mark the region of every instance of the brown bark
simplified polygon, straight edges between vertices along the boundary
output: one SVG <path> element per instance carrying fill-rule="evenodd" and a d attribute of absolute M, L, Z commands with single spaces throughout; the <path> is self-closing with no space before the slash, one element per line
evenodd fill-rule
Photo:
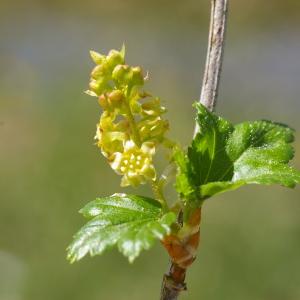
<path fill-rule="evenodd" d="M 223 58 L 225 42 L 225 37 L 227 20 L 228 4 L 229 0 L 211 0 L 211 14 L 208 44 L 206 62 L 200 98 L 199 97 L 199 102 L 212 112 L 216 105 L 222 67 Z M 196 123 L 194 134 L 195 136 L 199 129 L 199 128 L 197 123 Z"/>

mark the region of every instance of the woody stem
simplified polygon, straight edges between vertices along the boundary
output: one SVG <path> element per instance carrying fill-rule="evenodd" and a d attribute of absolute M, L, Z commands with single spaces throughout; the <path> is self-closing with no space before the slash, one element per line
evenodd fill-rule
<path fill-rule="evenodd" d="M 187 221 L 194 228 L 198 228 L 198 231 L 192 230 L 190 235 L 181 238 L 177 235 L 171 235 L 165 238 L 163 243 L 169 254 L 171 261 L 171 265 L 168 273 L 164 275 L 161 292 L 161 300 L 177 300 L 180 292 L 186 289 L 185 280 L 186 270 L 193 262 L 195 258 L 195 252 L 198 247 L 200 231 L 201 208 L 196 208 Z M 227 12 L 229 0 L 211 0 L 211 14 L 209 34 L 207 54 L 206 63 L 202 86 L 201 94 L 199 102 L 212 112 L 215 108 L 217 97 L 223 58 L 225 39 L 225 32 L 227 20 Z M 178 217 L 178 225 L 183 227 L 182 216 L 182 210 Z M 194 132 L 194 137 L 199 130 L 199 126 L 196 124 Z M 188 255 L 187 251 L 191 253 Z"/>
<path fill-rule="evenodd" d="M 218 94 L 220 79 L 222 68 L 223 59 L 225 42 L 225 37 L 227 21 L 228 5 L 229 0 L 211 0 L 211 16 L 209 33 L 207 54 L 202 86 L 199 102 L 205 106 L 208 110 L 213 111 L 216 105 Z M 194 134 L 195 136 L 199 129 L 199 128 L 197 123 L 196 123 Z"/>

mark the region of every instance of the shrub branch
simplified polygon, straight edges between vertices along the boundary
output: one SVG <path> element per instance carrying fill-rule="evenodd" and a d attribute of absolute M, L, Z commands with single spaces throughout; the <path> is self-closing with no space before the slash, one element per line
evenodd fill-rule
<path fill-rule="evenodd" d="M 226 25 L 227 20 L 228 0 L 211 0 L 211 14 L 209 34 L 206 62 L 202 86 L 199 102 L 205 106 L 211 111 L 213 111 L 216 105 L 224 50 Z M 168 245 L 166 245 L 166 240 L 164 241 L 164 245 L 167 249 L 171 259 L 169 272 L 164 275 L 161 292 L 161 300 L 174 300 L 178 299 L 180 292 L 186 290 L 185 278 L 187 269 L 195 259 L 195 253 L 190 253 L 189 260 L 186 264 L 178 264 L 178 261 L 184 261 L 184 257 L 174 257 L 174 255 L 187 255 L 186 249 L 198 248 L 200 232 L 201 208 L 192 215 L 193 216 L 197 215 L 196 219 L 190 221 L 195 221 L 194 228 L 198 228 L 197 232 L 190 235 L 183 240 L 179 240 L 174 237 L 170 239 Z M 181 215 L 182 217 L 182 211 L 179 215 L 178 222 L 179 226 L 182 226 Z M 198 132 L 199 128 L 196 122 L 194 136 Z M 178 253 L 173 253 L 177 250 Z"/>

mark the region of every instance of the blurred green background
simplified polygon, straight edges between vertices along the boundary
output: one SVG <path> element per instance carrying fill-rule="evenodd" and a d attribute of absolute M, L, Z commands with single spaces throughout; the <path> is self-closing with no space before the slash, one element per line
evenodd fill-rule
<path fill-rule="evenodd" d="M 190 141 L 194 124 L 192 103 L 198 98 L 204 65 L 207 41 L 209 1 L 188 0 L 184 1 L 91 0 L 81 1 L 53 0 L 6 1 L 0 0 L 0 300 L 73 300 L 158 299 L 162 274 L 168 267 L 167 255 L 159 245 L 139 258 L 132 266 L 116 251 L 71 265 L 65 259 L 65 249 L 77 229 L 83 224 L 84 220 L 77 212 L 84 204 L 98 196 L 122 191 L 119 185 L 120 178 L 113 173 L 93 143 L 95 127 L 100 111 L 96 101 L 84 94 L 92 65 L 88 52 L 91 48 L 105 53 L 112 48 L 119 48 L 125 41 L 128 63 L 142 66 L 150 72 L 149 90 L 161 97 L 164 105 L 168 107 L 171 126 L 170 136 L 175 137 L 184 145 Z M 263 187 L 251 186 L 216 197 L 205 204 L 201 234 L 201 247 L 197 261 L 189 271 L 187 279 L 189 290 L 181 299 L 232 300 L 300 300 L 300 187 L 291 190 L 280 187 Z M 234 122 L 258 119 L 271 119 L 288 124 L 298 130 L 295 146 L 297 154 L 293 164 L 300 169 L 300 2 L 296 0 L 251 1 L 243 0 L 231 0 L 231 5 L 222 82 L 217 111 Z M 148 194 L 146 188 L 134 192 Z"/>

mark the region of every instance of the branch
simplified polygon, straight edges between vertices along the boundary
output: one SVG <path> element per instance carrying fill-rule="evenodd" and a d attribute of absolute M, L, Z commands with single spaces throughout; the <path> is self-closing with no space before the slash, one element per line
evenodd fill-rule
<path fill-rule="evenodd" d="M 211 0 L 211 15 L 209 35 L 206 63 L 200 99 L 199 101 L 211 111 L 213 111 L 216 104 L 223 57 L 226 24 L 227 16 L 228 0 Z M 171 259 L 171 265 L 168 273 L 164 275 L 161 292 L 161 300 L 177 300 L 181 291 L 186 290 L 185 278 L 187 268 L 192 264 L 196 257 L 194 252 L 197 251 L 200 235 L 201 208 L 195 210 L 194 215 L 187 222 L 198 230 L 181 240 L 178 237 L 170 235 L 163 243 L 168 252 Z M 178 217 L 178 223 L 182 228 L 182 210 Z M 196 123 L 194 134 L 198 132 L 199 128 Z"/>
<path fill-rule="evenodd" d="M 206 63 L 202 86 L 201 95 L 199 101 L 211 111 L 215 109 L 218 94 L 218 90 L 222 65 L 225 41 L 225 35 L 227 19 L 228 1 L 230 0 L 211 0 L 211 15 L 208 45 Z M 198 132 L 199 128 L 196 123 L 194 134 Z"/>

